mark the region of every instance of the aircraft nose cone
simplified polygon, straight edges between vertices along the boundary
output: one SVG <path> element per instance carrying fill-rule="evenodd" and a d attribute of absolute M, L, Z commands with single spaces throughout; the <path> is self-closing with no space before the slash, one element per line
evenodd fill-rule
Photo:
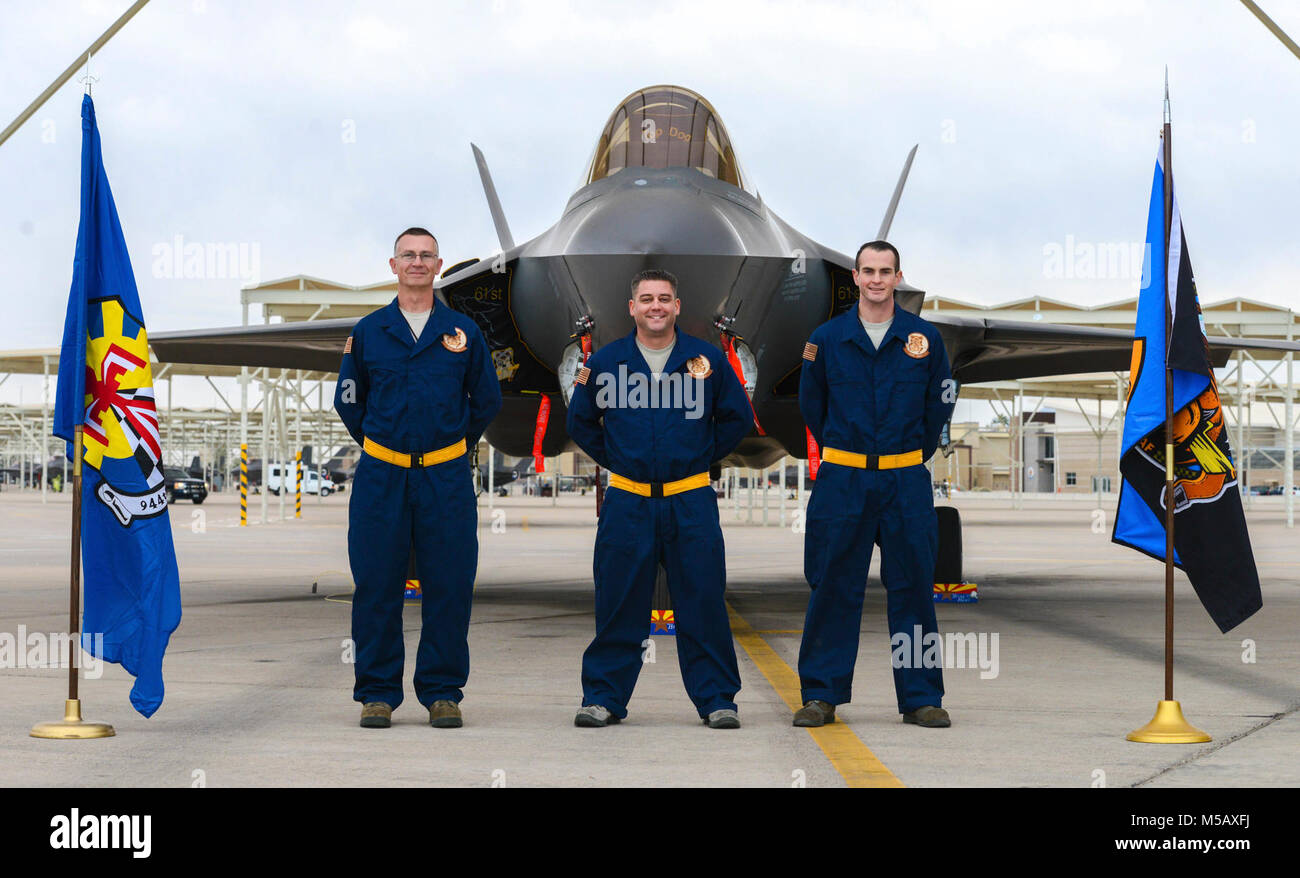
<path fill-rule="evenodd" d="M 563 248 L 569 254 L 660 254 L 746 256 L 743 226 L 756 219 L 746 208 L 703 191 L 689 179 L 695 172 L 685 169 L 652 172 L 642 167 L 623 171 L 607 182 L 615 185 L 570 208 L 572 235 Z"/>

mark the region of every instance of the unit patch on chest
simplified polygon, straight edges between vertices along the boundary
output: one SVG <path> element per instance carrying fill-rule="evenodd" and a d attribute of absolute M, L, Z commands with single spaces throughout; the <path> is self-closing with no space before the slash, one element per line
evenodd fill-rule
<path fill-rule="evenodd" d="M 904 352 L 913 358 L 920 359 L 929 355 L 929 344 L 928 340 L 924 334 L 914 332 L 909 335 L 906 345 L 904 347 Z"/>
<path fill-rule="evenodd" d="M 711 366 L 707 358 L 703 355 L 699 355 L 688 360 L 686 364 L 687 371 L 694 377 L 700 379 L 706 379 L 711 375 L 712 371 Z"/>
<path fill-rule="evenodd" d="M 448 333 L 444 334 L 442 338 L 442 344 L 448 350 L 454 352 L 462 352 L 466 350 L 467 346 L 467 336 L 463 330 L 457 327 L 454 334 Z"/>

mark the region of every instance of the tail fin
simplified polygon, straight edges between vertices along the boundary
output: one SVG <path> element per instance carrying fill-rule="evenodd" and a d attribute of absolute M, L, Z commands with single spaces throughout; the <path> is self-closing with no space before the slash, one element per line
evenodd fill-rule
<path fill-rule="evenodd" d="M 908 155 L 877 235 L 877 240 L 883 241 L 888 240 L 888 235 L 915 155 L 920 144 L 918 144 L 913 146 Z"/>
<path fill-rule="evenodd" d="M 484 156 L 481 150 L 475 144 L 471 145 L 489 207 L 503 253 L 507 252 L 514 248 L 514 242 Z"/>

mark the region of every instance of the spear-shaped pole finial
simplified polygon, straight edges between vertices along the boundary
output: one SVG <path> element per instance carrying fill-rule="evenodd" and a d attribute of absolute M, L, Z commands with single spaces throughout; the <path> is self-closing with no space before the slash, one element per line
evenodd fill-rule
<path fill-rule="evenodd" d="M 1169 91 L 1168 69 L 1166 64 L 1165 71 L 1164 90 L 1163 113 L 1163 120 L 1165 124 L 1171 124 L 1171 117 Z"/>

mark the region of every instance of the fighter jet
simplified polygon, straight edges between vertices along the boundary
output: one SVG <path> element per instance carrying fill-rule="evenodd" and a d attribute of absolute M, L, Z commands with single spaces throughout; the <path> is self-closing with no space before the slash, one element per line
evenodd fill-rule
<path fill-rule="evenodd" d="M 504 396 L 504 408 L 485 433 L 494 447 L 512 456 L 532 455 L 536 428 L 545 427 L 540 451 L 548 457 L 575 448 L 564 429 L 564 407 L 583 354 L 629 332 L 629 280 L 642 269 L 662 268 L 678 276 L 682 308 L 678 324 L 685 332 L 714 341 L 739 371 L 753 402 L 755 428 L 726 463 L 764 468 L 784 455 L 808 456 L 806 433 L 796 402 L 804 344 L 814 328 L 857 303 L 852 258 L 793 229 L 766 204 L 742 168 L 721 117 L 704 97 L 682 86 L 661 85 L 640 89 L 619 102 L 601 129 L 581 187 L 568 200 L 554 226 L 516 246 L 481 150 L 472 146 L 502 250 L 496 256 L 452 266 L 435 285 L 438 299 L 475 320 L 487 339 Z M 1132 345 L 1129 331 L 958 317 L 937 313 L 925 316 L 941 330 L 955 377 L 962 383 L 1129 369 Z M 151 340 L 159 361 L 336 371 L 354 319 L 157 334 Z M 1217 366 L 1238 348 L 1289 349 L 1285 341 L 1218 338 L 1209 343 Z M 912 160 L 910 154 L 877 237 L 886 238 Z M 901 284 L 897 296 L 900 306 L 918 313 L 926 292 Z M 541 396 L 550 397 L 551 417 L 539 422 Z"/>
<path fill-rule="evenodd" d="M 680 328 L 719 345 L 721 366 L 736 369 L 751 397 L 755 427 L 724 464 L 765 468 L 783 456 L 809 457 L 808 441 L 797 398 L 804 344 L 816 326 L 857 304 L 852 258 L 799 232 L 772 211 L 744 171 L 720 115 L 702 95 L 678 85 L 657 85 L 637 90 L 619 102 L 600 130 L 580 188 L 572 194 L 552 227 L 516 245 L 481 150 L 471 144 L 501 247 L 500 254 L 451 266 L 434 286 L 439 300 L 473 319 L 487 339 L 504 398 L 503 409 L 485 433 L 492 446 L 512 456 L 553 455 L 577 448 L 566 433 L 564 408 L 585 353 L 628 333 L 632 326 L 627 310 L 632 276 L 646 268 L 666 269 L 679 277 Z M 954 375 L 961 384 L 1102 371 L 1129 370 L 1133 336 L 1126 330 L 925 314 L 942 334 Z M 150 339 L 159 361 L 336 371 L 355 319 L 157 334 Z M 1300 350 L 1284 341 L 1215 337 L 1209 340 L 1212 362 L 1221 367 L 1236 349 Z M 951 522 L 941 526 L 940 562 L 949 570 L 960 570 L 960 536 L 954 508 L 944 507 Z M 908 157 L 876 238 L 886 240 L 916 148 Z M 926 297 L 923 289 L 901 284 L 895 296 L 900 306 L 917 314 Z"/>

